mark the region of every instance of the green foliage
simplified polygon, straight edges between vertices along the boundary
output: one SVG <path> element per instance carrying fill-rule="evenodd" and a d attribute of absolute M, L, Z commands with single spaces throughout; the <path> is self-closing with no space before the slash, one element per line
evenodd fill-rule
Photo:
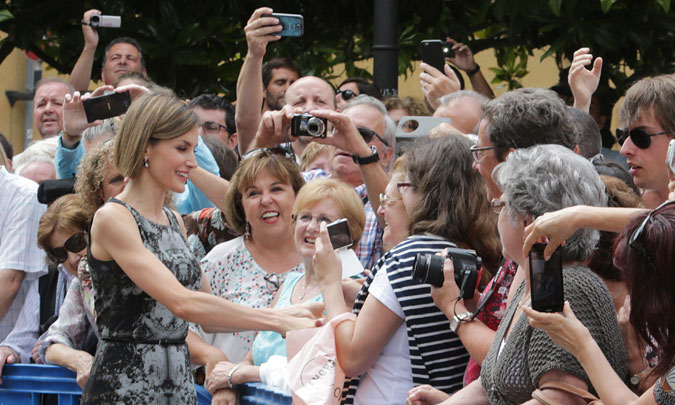
<path fill-rule="evenodd" d="M 132 36 L 140 42 L 153 80 L 176 89 L 182 96 L 190 97 L 205 91 L 222 92 L 233 99 L 237 76 L 247 49 L 243 28 L 255 8 L 266 4 L 278 12 L 304 14 L 306 35 L 299 39 L 284 38 L 269 45 L 266 57 L 285 56 L 295 59 L 307 73 L 331 78 L 343 74 L 371 77 L 371 73 L 357 67 L 356 62 L 372 57 L 374 2 L 349 0 L 322 1 L 296 0 L 243 1 L 131 0 L 13 0 L 0 7 L 0 29 L 9 35 L 0 44 L 0 62 L 15 47 L 33 52 L 60 72 L 69 73 L 83 45 L 80 22 L 85 9 L 96 8 L 107 14 L 122 15 L 122 29 L 101 29 L 94 71 L 98 73 L 104 46 L 116 36 Z M 609 92 L 614 99 L 620 95 L 631 78 L 626 76 L 626 68 L 633 70 L 637 76 L 670 72 L 675 50 L 675 15 L 670 6 L 670 0 L 472 0 L 437 0 L 424 2 L 398 1 L 399 50 L 399 73 L 407 75 L 420 55 L 419 42 L 424 39 L 451 37 L 468 44 L 475 53 L 493 48 L 500 66 L 493 69 L 496 75 L 495 84 L 517 89 L 527 70 L 528 58 L 534 48 L 546 49 L 544 58 L 553 57 L 560 69 L 568 65 L 574 51 L 583 46 L 591 47 L 593 55 L 604 57 L 601 91 Z M 332 67 L 343 62 L 345 73 Z"/>

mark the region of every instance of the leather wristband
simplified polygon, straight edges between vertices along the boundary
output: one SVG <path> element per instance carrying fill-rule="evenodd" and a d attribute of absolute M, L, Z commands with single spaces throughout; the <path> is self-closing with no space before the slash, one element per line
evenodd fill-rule
<path fill-rule="evenodd" d="M 353 161 L 359 165 L 364 165 L 378 162 L 379 160 L 379 155 L 376 149 L 375 148 L 372 155 L 364 157 L 359 157 L 355 155 L 352 155 L 352 157 Z"/>
<path fill-rule="evenodd" d="M 469 71 L 466 71 L 466 73 L 468 76 L 472 76 L 479 72 L 480 70 L 480 65 L 476 63 L 475 66 L 475 68 Z"/>

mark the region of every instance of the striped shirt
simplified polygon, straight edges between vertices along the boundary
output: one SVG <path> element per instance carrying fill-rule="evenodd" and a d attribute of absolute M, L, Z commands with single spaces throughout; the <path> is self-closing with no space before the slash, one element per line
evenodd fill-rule
<path fill-rule="evenodd" d="M 413 235 L 397 245 L 381 258 L 364 284 L 354 305 L 354 313 L 358 315 L 368 295 L 368 289 L 378 269 L 386 268 L 390 283 L 405 315 L 405 320 L 408 336 L 413 383 L 417 385 L 428 384 L 447 393 L 452 393 L 462 388 L 462 378 L 470 356 L 457 335 L 450 331 L 449 321 L 442 311 L 436 307 L 430 294 L 430 285 L 421 284 L 412 279 L 412 269 L 414 260 L 417 254 L 433 254 L 445 248 L 456 247 L 453 243 L 442 237 L 431 235 Z M 343 395 L 343 404 L 353 404 L 359 378 L 354 378 L 345 384 Z"/>

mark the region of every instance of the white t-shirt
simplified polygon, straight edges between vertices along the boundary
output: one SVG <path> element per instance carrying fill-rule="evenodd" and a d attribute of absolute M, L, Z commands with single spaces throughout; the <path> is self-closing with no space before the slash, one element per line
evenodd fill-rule
<path fill-rule="evenodd" d="M 354 400 L 354 404 L 378 405 L 405 404 L 408 392 L 413 386 L 413 380 L 407 331 L 405 322 L 402 322 L 376 361 L 361 379 Z M 396 297 L 386 272 L 386 265 L 377 272 L 369 288 L 369 295 L 375 298 L 390 310 L 401 318 L 406 319 L 401 306 Z"/>

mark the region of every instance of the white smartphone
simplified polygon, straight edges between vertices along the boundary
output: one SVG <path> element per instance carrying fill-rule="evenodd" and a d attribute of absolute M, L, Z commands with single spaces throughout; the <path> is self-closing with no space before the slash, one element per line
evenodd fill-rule
<path fill-rule="evenodd" d="M 348 222 L 349 221 L 345 218 L 334 221 L 326 226 L 330 237 L 331 243 L 335 251 L 336 250 L 345 249 L 353 245 L 353 241 L 349 229 Z"/>
<path fill-rule="evenodd" d="M 669 142 L 669 143 L 666 160 L 666 166 L 670 169 L 671 173 L 675 175 L 675 139 L 674 139 Z"/>

